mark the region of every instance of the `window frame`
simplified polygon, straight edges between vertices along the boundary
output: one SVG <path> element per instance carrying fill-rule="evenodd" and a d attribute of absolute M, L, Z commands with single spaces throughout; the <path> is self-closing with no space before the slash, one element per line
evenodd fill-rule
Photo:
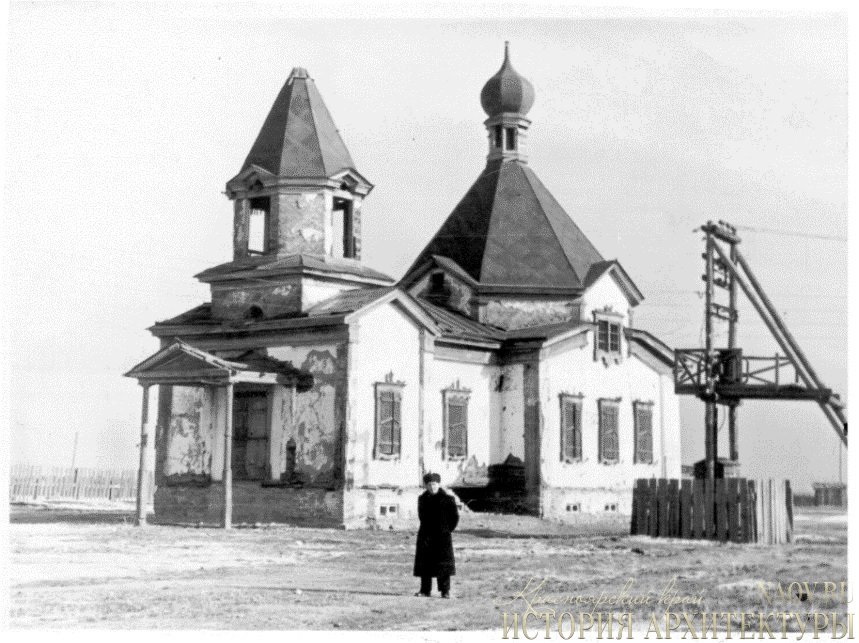
<path fill-rule="evenodd" d="M 578 463 L 583 461 L 582 427 L 583 395 L 579 394 L 559 393 L 560 411 L 559 425 L 560 439 L 560 461 L 564 463 Z M 572 429 L 573 447 L 573 456 L 568 455 L 568 450 L 569 430 L 565 420 L 566 416 L 566 407 L 571 404 L 575 409 L 575 422 Z"/>
<path fill-rule="evenodd" d="M 393 376 L 390 372 L 383 382 L 377 382 L 374 386 L 375 410 L 373 458 L 377 460 L 396 460 L 401 457 L 402 447 L 402 394 L 405 383 L 393 380 Z M 388 444 L 381 440 L 383 427 L 382 410 L 383 396 L 392 396 L 392 413 L 390 419 L 392 423 L 390 445 L 390 454 L 382 449 Z"/>
<path fill-rule="evenodd" d="M 443 411 L 443 424 L 442 457 L 445 461 L 460 461 L 468 459 L 468 415 L 471 390 L 462 387 L 458 381 L 442 391 Z M 463 411 L 462 415 L 463 419 L 462 438 L 463 447 L 462 453 L 450 454 L 451 441 L 450 436 L 450 409 L 451 405 L 462 407 Z"/>
<path fill-rule="evenodd" d="M 634 446 L 634 457 L 633 462 L 636 464 L 654 464 L 653 415 L 654 403 L 650 401 L 637 400 L 633 402 Z M 649 459 L 644 459 L 640 458 L 641 449 L 640 448 L 642 439 L 641 430 L 640 412 L 646 412 L 649 417 L 649 435 L 647 436 L 649 440 Z"/>
<path fill-rule="evenodd" d="M 620 464 L 620 398 L 600 398 L 598 402 L 598 459 L 601 464 Z M 608 410 L 612 410 L 614 417 L 614 425 L 611 429 L 614 435 L 614 457 L 608 457 L 606 454 L 606 441 L 608 436 L 607 432 L 606 421 L 609 415 Z"/>
<path fill-rule="evenodd" d="M 599 360 L 602 356 L 617 361 L 622 358 L 623 350 L 623 315 L 610 310 L 603 310 L 593 312 L 595 326 L 594 339 L 594 359 Z"/>

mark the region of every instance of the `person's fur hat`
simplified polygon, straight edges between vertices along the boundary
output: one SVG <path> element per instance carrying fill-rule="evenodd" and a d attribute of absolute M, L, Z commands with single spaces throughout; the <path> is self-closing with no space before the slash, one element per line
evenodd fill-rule
<path fill-rule="evenodd" d="M 441 481 L 440 475 L 436 473 L 428 473 L 423 476 L 423 480 L 424 484 L 431 482 L 435 482 L 440 483 Z"/>

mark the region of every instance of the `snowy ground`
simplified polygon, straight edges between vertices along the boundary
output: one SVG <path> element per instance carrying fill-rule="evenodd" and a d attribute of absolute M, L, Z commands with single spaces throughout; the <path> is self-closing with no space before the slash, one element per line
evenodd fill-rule
<path fill-rule="evenodd" d="M 465 515 L 454 539 L 458 572 L 453 581 L 454 601 L 413 597 L 418 585 L 411 574 L 415 532 L 347 531 L 276 526 L 229 530 L 153 526 L 135 529 L 128 507 L 11 507 L 11 623 L 13 627 L 182 628 L 428 630 L 500 630 L 503 607 L 495 605 L 524 588 L 530 577 L 547 578 L 545 593 L 585 596 L 616 593 L 632 578 L 630 593 L 659 595 L 673 580 L 678 594 L 703 596 L 703 610 L 718 611 L 765 610 L 759 583 L 847 580 L 847 527 L 845 514 L 798 509 L 795 544 L 780 546 L 756 546 L 629 536 L 626 519 L 591 520 L 578 526 L 563 526 L 526 517 L 479 514 Z M 653 609 L 643 609 L 637 617 L 646 621 Z M 525 609 L 521 598 L 513 608 Z M 798 609 L 784 604 L 776 609 Z"/>

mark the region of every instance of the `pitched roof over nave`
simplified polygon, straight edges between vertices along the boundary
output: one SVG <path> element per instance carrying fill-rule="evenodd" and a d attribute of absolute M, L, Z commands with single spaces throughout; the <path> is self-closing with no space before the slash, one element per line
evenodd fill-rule
<path fill-rule="evenodd" d="M 602 273 L 608 263 L 597 249 L 528 165 L 524 144 L 531 121 L 525 117 L 536 99 L 531 83 L 512 68 L 509 47 L 505 42 L 505 56 L 501 69 L 487 81 L 481 92 L 481 105 L 489 117 L 484 123 L 489 131 L 490 147 L 485 168 L 411 266 L 403 280 L 407 284 L 419 269 L 434 257 L 444 257 L 453 262 L 481 286 L 509 288 L 513 290 L 538 292 L 542 289 L 559 289 L 583 290 L 588 287 L 597 273 Z"/>

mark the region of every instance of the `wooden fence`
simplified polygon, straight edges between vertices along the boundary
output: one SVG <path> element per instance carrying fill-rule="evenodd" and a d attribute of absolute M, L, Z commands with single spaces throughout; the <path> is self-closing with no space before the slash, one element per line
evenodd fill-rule
<path fill-rule="evenodd" d="M 740 478 L 726 478 L 713 481 L 696 479 L 640 479 L 636 481 L 633 496 L 631 534 L 638 535 L 773 544 L 792 542 L 793 528 L 793 502 L 789 481 L 755 480 Z"/>
<path fill-rule="evenodd" d="M 91 500 L 128 501 L 136 499 L 137 471 L 81 468 L 53 468 L 44 470 L 40 467 L 27 465 L 17 465 L 12 467 L 10 479 L 10 502 L 22 502 L 38 500 Z M 148 503 L 152 503 L 153 477 L 152 472 L 148 472 L 146 488 L 149 496 Z"/>

